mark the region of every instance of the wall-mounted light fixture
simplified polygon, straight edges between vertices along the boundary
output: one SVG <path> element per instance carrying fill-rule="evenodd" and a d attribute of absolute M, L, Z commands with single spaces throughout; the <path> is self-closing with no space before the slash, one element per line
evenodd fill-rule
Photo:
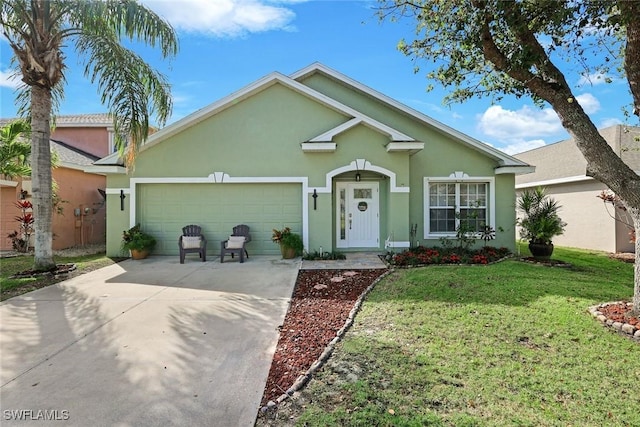
<path fill-rule="evenodd" d="M 120 199 L 121 203 L 120 205 L 121 211 L 124 211 L 124 201 L 126 197 L 125 193 L 124 195 L 124 190 L 121 189 L 120 192 Z"/>
<path fill-rule="evenodd" d="M 312 196 L 314 200 L 314 210 L 317 210 L 317 199 L 318 195 L 316 190 L 315 188 Z"/>
<path fill-rule="evenodd" d="M 19 198 L 20 200 L 24 200 L 28 197 L 28 193 L 26 189 L 25 191 L 24 189 L 20 191 Z"/>
<path fill-rule="evenodd" d="M 355 178 L 356 182 L 360 182 L 361 180 L 361 175 L 358 171 L 355 176 Z"/>

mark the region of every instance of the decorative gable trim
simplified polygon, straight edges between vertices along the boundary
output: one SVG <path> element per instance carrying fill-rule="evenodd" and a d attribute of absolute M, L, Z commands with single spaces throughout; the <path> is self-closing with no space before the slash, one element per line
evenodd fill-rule
<path fill-rule="evenodd" d="M 366 116 L 360 115 L 361 116 L 352 119 L 328 131 L 309 140 L 309 142 L 331 142 L 335 136 L 344 132 L 358 125 L 363 124 L 374 130 L 387 136 L 393 141 L 415 141 L 415 139 L 405 134 L 382 123 Z"/>
<path fill-rule="evenodd" d="M 424 149 L 424 142 L 391 142 L 386 145 L 386 151 L 391 153 L 392 152 L 406 152 L 412 155 Z"/>
<path fill-rule="evenodd" d="M 316 62 L 290 75 L 292 79 L 299 81 L 319 72 L 335 80 L 352 87 L 369 96 L 429 126 L 494 159 L 499 162 L 501 166 L 510 166 L 516 168 L 525 168 L 526 172 L 519 171 L 518 173 L 529 173 L 530 165 L 507 154 L 458 131 L 379 92 L 320 63 Z"/>
<path fill-rule="evenodd" d="M 332 142 L 309 142 L 305 143 L 300 143 L 303 152 L 335 152 L 336 148 L 337 148 L 337 144 Z"/>

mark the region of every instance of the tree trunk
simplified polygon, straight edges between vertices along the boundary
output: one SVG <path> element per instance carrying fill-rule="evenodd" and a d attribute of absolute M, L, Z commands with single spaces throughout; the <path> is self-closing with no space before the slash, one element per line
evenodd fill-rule
<path fill-rule="evenodd" d="M 50 138 L 50 120 L 52 108 L 52 95 L 50 90 L 37 86 L 31 86 L 31 116 L 32 168 L 32 181 L 33 207 L 35 223 L 35 247 L 34 270 L 46 270 L 55 267 L 52 248 L 52 180 Z"/>

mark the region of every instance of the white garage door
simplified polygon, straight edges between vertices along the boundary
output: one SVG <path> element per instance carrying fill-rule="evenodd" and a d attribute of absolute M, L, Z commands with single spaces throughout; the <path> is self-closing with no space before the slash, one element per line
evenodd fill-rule
<path fill-rule="evenodd" d="M 248 245 L 249 254 L 279 254 L 279 247 L 271 241 L 272 229 L 288 226 L 297 233 L 302 232 L 302 208 L 301 204 L 302 190 L 300 184 L 142 184 L 137 187 L 137 218 L 143 229 L 158 239 L 158 245 L 153 253 L 165 255 L 178 255 L 177 243 L 182 227 L 188 224 L 196 224 L 201 226 L 208 242 L 207 253 L 219 254 L 220 242 L 230 235 L 234 226 L 240 224 L 250 225 L 252 240 Z"/>

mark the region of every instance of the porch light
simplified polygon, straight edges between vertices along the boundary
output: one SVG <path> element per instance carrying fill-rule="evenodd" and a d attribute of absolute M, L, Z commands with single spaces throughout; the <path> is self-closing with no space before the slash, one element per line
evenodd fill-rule
<path fill-rule="evenodd" d="M 20 191 L 19 195 L 19 199 L 21 200 L 25 200 L 27 198 L 28 194 L 28 192 L 24 189 Z"/>
<path fill-rule="evenodd" d="M 356 182 L 360 182 L 361 180 L 361 175 L 358 171 L 355 176 L 355 180 Z"/>

